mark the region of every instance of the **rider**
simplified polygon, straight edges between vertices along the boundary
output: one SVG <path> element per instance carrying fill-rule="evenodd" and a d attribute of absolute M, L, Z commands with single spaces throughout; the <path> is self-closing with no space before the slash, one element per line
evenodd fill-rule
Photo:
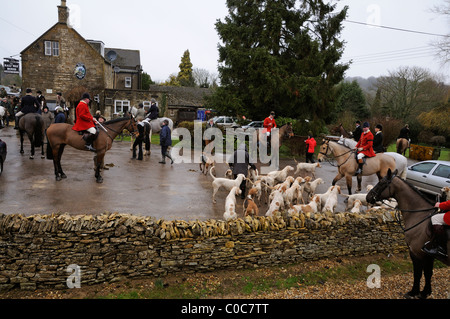
<path fill-rule="evenodd" d="M 266 132 L 267 140 L 268 149 L 270 144 L 271 138 L 271 130 L 275 128 L 277 128 L 277 126 L 276 122 L 274 118 L 275 117 L 275 113 L 273 110 L 267 118 L 266 118 L 263 123 L 264 130 L 265 134 Z"/>
<path fill-rule="evenodd" d="M 88 93 L 84 93 L 81 100 L 76 109 L 76 116 L 77 120 L 75 124 L 72 129 L 76 131 L 81 132 L 85 131 L 87 133 L 82 136 L 86 143 L 85 148 L 90 151 L 95 152 L 97 151 L 93 146 L 93 140 L 94 142 L 97 131 L 95 126 L 98 122 L 93 117 L 90 112 L 89 108 L 90 96 Z"/>
<path fill-rule="evenodd" d="M 368 122 L 364 122 L 363 127 L 363 135 L 362 133 L 360 139 L 358 142 L 356 146 L 357 152 L 358 170 L 355 172 L 355 176 L 363 173 L 362 172 L 362 171 L 364 163 L 364 157 L 372 157 L 376 156 L 376 155 L 373 150 L 373 141 L 374 137 L 370 130 L 370 125 Z"/>
<path fill-rule="evenodd" d="M 151 121 L 157 119 L 159 116 L 159 110 L 156 104 L 156 100 L 153 98 L 152 97 L 151 104 L 148 114 L 147 118 L 151 119 L 149 120 Z"/>
<path fill-rule="evenodd" d="M 440 203 L 436 203 L 435 207 L 440 209 L 443 213 L 433 215 L 431 218 L 433 229 L 431 240 L 426 243 L 422 249 L 426 253 L 432 256 L 446 259 L 448 257 L 447 252 L 446 241 L 447 241 L 444 227 L 447 225 L 450 225 L 450 200 Z"/>
<path fill-rule="evenodd" d="M 32 95 L 32 90 L 28 88 L 27 90 L 26 88 L 26 96 L 22 97 L 21 100 L 21 110 L 15 114 L 15 125 L 14 129 L 19 129 L 19 121 L 20 117 L 29 113 L 37 113 L 40 108 L 40 105 L 37 99 L 33 96 Z"/>

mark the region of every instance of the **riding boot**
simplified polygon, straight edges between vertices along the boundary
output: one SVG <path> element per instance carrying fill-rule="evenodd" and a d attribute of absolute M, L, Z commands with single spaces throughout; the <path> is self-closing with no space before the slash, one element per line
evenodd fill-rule
<path fill-rule="evenodd" d="M 165 157 L 163 157 L 161 161 L 158 163 L 162 164 L 166 164 Z"/>
<path fill-rule="evenodd" d="M 355 171 L 355 176 L 360 175 L 358 174 L 362 174 L 363 166 L 364 164 L 362 159 L 358 161 L 358 168 L 356 172 Z"/>
<path fill-rule="evenodd" d="M 445 259 L 448 258 L 447 252 L 446 241 L 446 235 L 445 230 L 443 225 L 433 225 L 433 231 L 432 235 L 431 240 L 426 243 L 422 249 L 426 253 L 432 256 L 437 258 L 441 258 Z"/>
<path fill-rule="evenodd" d="M 19 129 L 19 120 L 20 118 L 16 116 L 15 119 L 15 124 L 14 129 L 17 130 Z"/>
<path fill-rule="evenodd" d="M 86 149 L 92 152 L 96 152 L 96 150 L 93 146 L 93 142 L 95 138 L 95 134 L 88 133 L 88 134 L 83 135 L 83 139 L 84 139 L 86 143 L 85 146 Z"/>

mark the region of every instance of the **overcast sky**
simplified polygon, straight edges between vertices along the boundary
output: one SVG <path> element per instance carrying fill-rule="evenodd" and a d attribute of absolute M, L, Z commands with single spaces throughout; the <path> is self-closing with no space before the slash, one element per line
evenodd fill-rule
<path fill-rule="evenodd" d="M 219 39 L 214 25 L 217 19 L 222 19 L 227 15 L 226 0 L 220 0 L 127 0 L 68 0 L 67 4 L 71 8 L 72 20 L 77 31 L 86 39 L 102 40 L 108 48 L 140 49 L 143 68 L 156 81 L 165 81 L 170 74 L 178 72 L 182 54 L 189 48 L 194 68 L 202 68 L 216 73 L 218 56 L 217 47 Z M 377 28 L 345 22 L 342 37 L 347 43 L 344 60 L 353 59 L 354 63 L 345 75 L 366 77 L 385 75 L 401 66 L 421 66 L 446 77 L 446 83 L 450 82 L 450 67 L 442 68 L 440 61 L 436 59 L 430 46 L 431 42 L 440 39 L 435 36 Z M 338 3 L 339 8 L 349 5 L 348 20 L 436 34 L 450 34 L 450 21 L 430 12 L 430 8 L 435 5 L 443 4 L 444 0 L 343 0 Z M 16 0 L 14 1 L 2 1 L 0 20 L 0 57 L 20 57 L 19 53 L 57 22 L 57 6 L 60 0 Z"/>

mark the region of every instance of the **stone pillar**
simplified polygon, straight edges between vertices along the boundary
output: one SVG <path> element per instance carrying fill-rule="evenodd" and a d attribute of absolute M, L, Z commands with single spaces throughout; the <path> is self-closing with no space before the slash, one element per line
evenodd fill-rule
<path fill-rule="evenodd" d="M 60 6 L 58 6 L 58 22 L 61 23 L 67 24 L 67 21 L 69 17 L 69 11 L 67 6 L 66 5 L 66 0 L 62 0 Z"/>

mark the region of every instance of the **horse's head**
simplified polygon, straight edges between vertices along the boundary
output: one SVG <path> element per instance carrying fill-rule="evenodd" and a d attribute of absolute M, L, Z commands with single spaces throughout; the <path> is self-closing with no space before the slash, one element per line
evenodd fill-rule
<path fill-rule="evenodd" d="M 291 122 L 288 122 L 286 125 L 286 129 L 284 134 L 286 138 L 290 138 L 294 136 L 293 126 Z"/>
<path fill-rule="evenodd" d="M 126 128 L 132 135 L 136 135 L 137 132 L 138 134 L 137 122 L 135 116 L 132 115 L 129 120 L 127 124 L 126 123 Z"/>
<path fill-rule="evenodd" d="M 384 199 L 392 198 L 393 196 L 392 191 L 390 186 L 392 181 L 396 176 L 398 172 L 398 169 L 393 172 L 389 169 L 387 174 L 384 178 L 380 180 L 378 184 L 373 187 L 369 192 L 366 197 L 367 202 L 371 204 L 374 204 L 378 201 L 380 201 Z"/>
<path fill-rule="evenodd" d="M 330 140 L 326 139 L 324 139 L 324 141 L 320 148 L 319 153 L 317 158 L 319 162 L 322 162 L 325 158 L 326 157 L 331 154 L 330 146 L 329 144 Z"/>

